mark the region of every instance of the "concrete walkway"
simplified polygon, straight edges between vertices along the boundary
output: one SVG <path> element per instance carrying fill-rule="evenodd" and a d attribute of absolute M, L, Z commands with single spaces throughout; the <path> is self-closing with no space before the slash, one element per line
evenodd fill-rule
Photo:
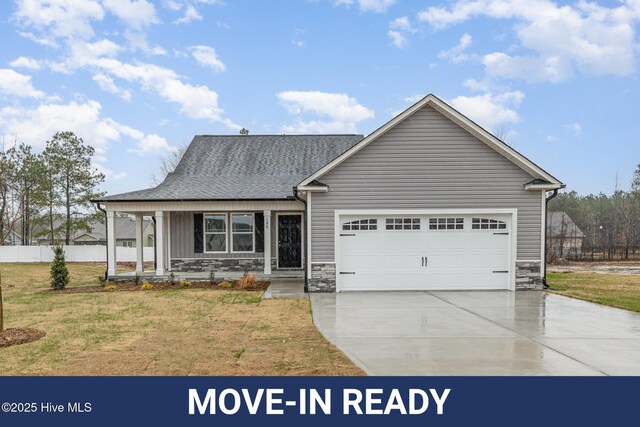
<path fill-rule="evenodd" d="M 429 292 L 359 292 L 331 294 L 311 294 L 314 322 L 326 338 L 340 348 L 370 375 L 633 375 L 640 375 L 640 314 L 543 292 L 473 291 Z"/>
<path fill-rule="evenodd" d="M 308 294 L 304 293 L 304 280 L 299 278 L 280 278 L 276 279 L 272 279 L 270 285 L 264 293 L 262 297 L 264 299 L 279 298 L 307 298 Z"/>

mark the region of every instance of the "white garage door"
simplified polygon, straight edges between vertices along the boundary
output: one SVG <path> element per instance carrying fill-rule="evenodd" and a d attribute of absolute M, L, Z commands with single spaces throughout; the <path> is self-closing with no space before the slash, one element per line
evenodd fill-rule
<path fill-rule="evenodd" d="M 339 217 L 338 272 L 338 291 L 361 290 L 388 290 L 509 289 L 509 259 L 511 216 L 482 214 L 462 215 L 417 215 L 395 214 L 391 215 L 351 215 Z"/>

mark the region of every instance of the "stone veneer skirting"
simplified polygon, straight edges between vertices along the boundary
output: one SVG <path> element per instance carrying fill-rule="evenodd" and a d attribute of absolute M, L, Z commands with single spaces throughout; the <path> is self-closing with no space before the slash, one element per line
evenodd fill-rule
<path fill-rule="evenodd" d="M 311 266 L 311 275 L 308 279 L 308 292 L 336 292 L 336 270 L 335 263 L 313 263 Z"/>
<path fill-rule="evenodd" d="M 177 272 L 207 272 L 211 271 L 218 272 L 242 272 L 246 271 L 255 272 L 259 272 L 264 270 L 264 258 L 200 258 L 196 259 L 171 259 L 171 270 Z"/>
<path fill-rule="evenodd" d="M 516 291 L 523 290 L 542 290 L 542 278 L 540 277 L 541 269 L 541 263 L 538 261 L 516 261 L 516 282 L 515 287 Z"/>

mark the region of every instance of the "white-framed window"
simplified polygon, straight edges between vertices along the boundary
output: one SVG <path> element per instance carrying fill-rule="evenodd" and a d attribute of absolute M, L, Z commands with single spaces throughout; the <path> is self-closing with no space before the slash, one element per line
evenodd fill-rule
<path fill-rule="evenodd" d="M 506 229 L 506 222 L 493 219 L 483 218 L 472 218 L 472 229 L 487 229 L 491 230 L 502 229 Z"/>
<path fill-rule="evenodd" d="M 227 213 L 208 213 L 204 215 L 204 238 L 205 252 L 210 253 L 227 253 Z"/>
<path fill-rule="evenodd" d="M 429 218 L 429 230 L 460 230 L 464 229 L 464 218 L 442 217 L 436 218 Z"/>
<path fill-rule="evenodd" d="M 343 231 L 358 230 L 377 230 L 377 219 L 368 219 L 356 220 L 344 223 L 342 227 Z"/>
<path fill-rule="evenodd" d="M 254 252 L 255 244 L 255 240 L 254 213 L 231 213 L 231 220 L 232 224 L 231 231 L 231 252 L 235 253 L 240 252 Z"/>
<path fill-rule="evenodd" d="M 420 230 L 420 218 L 386 218 L 386 230 Z"/>
<path fill-rule="evenodd" d="M 129 248 L 133 247 L 133 242 L 131 241 L 123 241 L 122 243 L 122 247 L 129 247 Z"/>

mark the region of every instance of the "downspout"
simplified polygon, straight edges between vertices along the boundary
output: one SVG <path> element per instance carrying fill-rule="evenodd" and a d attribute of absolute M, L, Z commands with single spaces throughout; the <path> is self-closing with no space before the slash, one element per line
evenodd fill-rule
<path fill-rule="evenodd" d="M 109 241 L 108 236 L 108 221 L 107 214 L 106 210 L 102 208 L 99 202 L 96 202 L 96 205 L 97 209 L 103 212 L 105 216 L 105 234 L 106 246 L 105 244 L 106 252 L 106 269 L 104 273 L 104 276 L 105 280 L 108 280 L 109 258 L 108 253 L 109 249 L 108 244 Z"/>
<path fill-rule="evenodd" d="M 305 263 L 304 261 L 304 292 L 308 294 L 308 264 L 307 266 L 308 261 L 308 257 L 307 248 L 309 244 L 305 244 L 303 249 Z M 303 203 L 305 207 L 304 211 L 305 213 L 304 219 L 305 223 L 307 222 L 308 208 L 306 200 L 299 197 L 296 187 L 293 187 L 293 192 L 295 199 Z M 305 226 L 305 231 L 310 234 L 308 229 L 307 231 Z M 306 239 L 305 242 L 306 243 Z"/>
<path fill-rule="evenodd" d="M 543 276 L 543 288 L 548 290 L 551 286 L 547 283 L 546 276 L 547 253 L 548 249 L 547 241 L 548 235 L 548 224 L 546 223 L 548 216 L 547 214 L 549 201 L 556 197 L 558 193 L 558 189 L 555 189 L 552 194 L 545 198 L 545 217 L 544 248 L 544 259 L 542 260 Z"/>

